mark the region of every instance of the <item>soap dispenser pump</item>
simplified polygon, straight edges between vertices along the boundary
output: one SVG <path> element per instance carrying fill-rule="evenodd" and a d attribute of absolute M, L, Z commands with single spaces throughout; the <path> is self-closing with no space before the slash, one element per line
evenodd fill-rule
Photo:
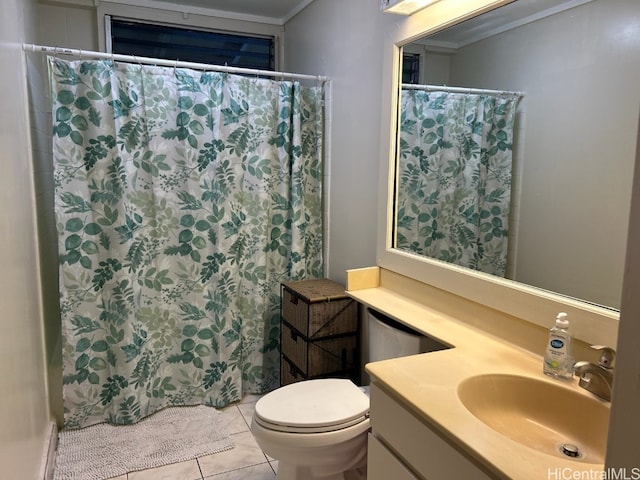
<path fill-rule="evenodd" d="M 572 352 L 572 338 L 569 332 L 569 323 L 566 312 L 559 312 L 556 318 L 554 327 L 550 328 L 548 341 L 544 356 L 543 369 L 544 373 L 555 378 L 566 379 L 571 379 L 573 376 L 573 370 L 574 360 Z"/>

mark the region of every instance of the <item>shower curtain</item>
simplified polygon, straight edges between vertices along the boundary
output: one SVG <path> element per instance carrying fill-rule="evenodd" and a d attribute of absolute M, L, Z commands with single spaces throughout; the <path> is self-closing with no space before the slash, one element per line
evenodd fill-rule
<path fill-rule="evenodd" d="M 243 393 L 261 393 L 279 385 L 279 282 L 321 277 L 323 273 L 321 191 L 322 167 L 323 87 L 305 87 L 296 82 L 269 80 L 236 75 L 101 61 L 66 61 L 49 57 L 49 72 L 52 88 L 55 209 L 59 237 L 60 293 L 63 341 L 63 391 L 66 428 L 78 428 L 105 421 L 121 424 L 133 423 L 165 406 L 203 404 L 222 406 L 240 399 Z"/>
<path fill-rule="evenodd" d="M 514 120 L 516 111 L 517 97 L 503 98 L 497 96 L 428 91 L 415 89 L 402 89 L 400 118 L 396 232 L 396 248 L 409 251 L 491 274 L 504 276 L 507 258 Z"/>

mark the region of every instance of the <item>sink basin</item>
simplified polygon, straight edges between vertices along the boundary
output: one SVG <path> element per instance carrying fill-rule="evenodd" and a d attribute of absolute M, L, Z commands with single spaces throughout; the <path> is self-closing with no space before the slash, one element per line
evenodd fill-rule
<path fill-rule="evenodd" d="M 581 462 L 596 464 L 604 464 L 609 418 L 609 406 L 602 401 L 580 393 L 559 384 L 522 376 L 501 374 L 490 374 L 472 377 L 465 380 L 458 386 L 458 396 L 465 407 L 477 418 L 494 430 L 523 445 L 551 455 Z M 577 447 L 577 455 L 573 450 Z"/>

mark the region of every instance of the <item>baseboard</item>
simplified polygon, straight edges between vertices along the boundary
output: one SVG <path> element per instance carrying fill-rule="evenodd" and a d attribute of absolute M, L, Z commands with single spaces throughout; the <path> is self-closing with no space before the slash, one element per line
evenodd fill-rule
<path fill-rule="evenodd" d="M 56 423 L 52 421 L 50 429 L 50 433 L 48 441 L 48 445 L 44 448 L 40 478 L 44 480 L 51 480 L 53 479 L 58 438 L 58 429 Z"/>

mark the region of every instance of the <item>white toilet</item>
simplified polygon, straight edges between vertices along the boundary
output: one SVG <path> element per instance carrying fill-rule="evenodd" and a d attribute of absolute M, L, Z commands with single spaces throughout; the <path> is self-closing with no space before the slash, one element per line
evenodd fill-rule
<path fill-rule="evenodd" d="M 251 429 L 258 444 L 266 454 L 278 460 L 278 480 L 353 480 L 366 478 L 367 434 L 369 430 L 369 398 L 365 388 L 360 388 L 347 379 L 330 378 L 303 381 L 284 386 L 267 394 L 256 403 Z M 374 361 L 415 354 L 425 351 L 422 345 L 425 338 L 375 311 L 367 310 L 368 328 L 369 361 Z"/>

